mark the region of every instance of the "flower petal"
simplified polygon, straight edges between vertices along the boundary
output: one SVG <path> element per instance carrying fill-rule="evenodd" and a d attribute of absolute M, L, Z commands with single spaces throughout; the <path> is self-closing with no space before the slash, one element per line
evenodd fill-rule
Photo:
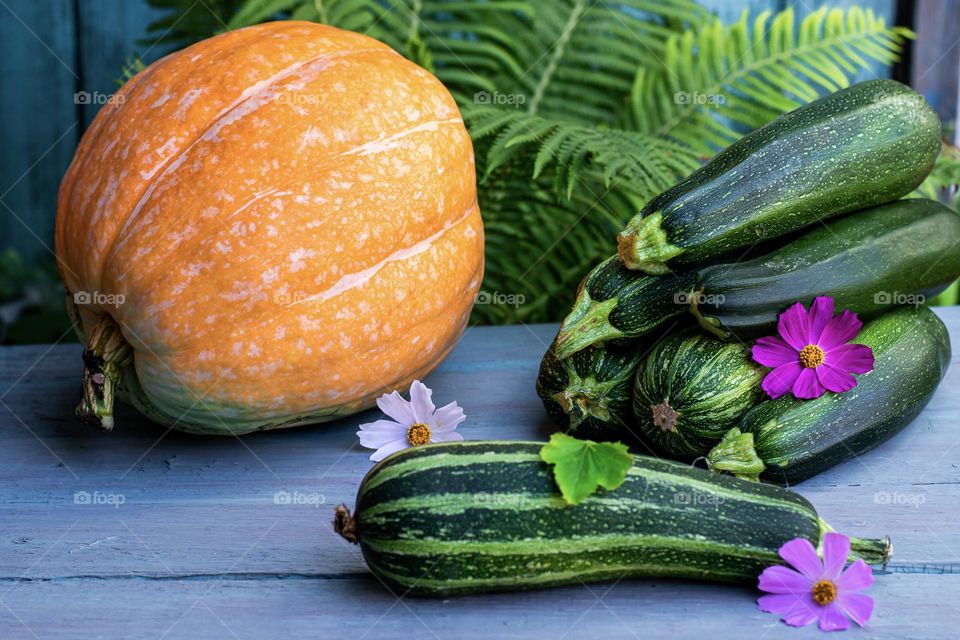
<path fill-rule="evenodd" d="M 386 394 L 377 399 L 377 406 L 388 416 L 400 423 L 409 426 L 415 423 L 414 414 L 409 402 L 404 399 L 396 390 L 390 394 Z"/>
<path fill-rule="evenodd" d="M 426 424 L 429 422 L 433 415 L 435 407 L 432 401 L 432 390 L 427 387 L 418 380 L 414 380 L 410 388 L 411 405 L 415 422 Z"/>
<path fill-rule="evenodd" d="M 819 626 L 820 630 L 825 632 L 829 631 L 846 630 L 849 626 L 849 621 L 840 606 L 836 601 L 822 607 L 819 616 Z"/>
<path fill-rule="evenodd" d="M 409 446 L 409 441 L 405 438 L 395 440 L 379 448 L 370 456 L 370 460 L 376 462 L 385 458 L 391 454 L 406 448 Z"/>
<path fill-rule="evenodd" d="M 810 542 L 803 538 L 796 538 L 783 544 L 778 551 L 781 558 L 791 565 L 806 577 L 813 581 L 819 580 L 822 576 L 823 568 L 816 550 Z"/>
<path fill-rule="evenodd" d="M 835 310 L 835 303 L 833 298 L 826 296 L 821 296 L 815 298 L 810 308 L 808 319 L 809 324 L 807 338 L 807 344 L 818 344 L 823 330 L 828 323 L 833 318 Z"/>
<path fill-rule="evenodd" d="M 799 399 L 810 399 L 817 398 L 823 395 L 827 389 L 821 384 L 815 369 L 808 368 L 804 367 L 794 383 L 792 387 L 792 392 L 795 397 Z"/>
<path fill-rule="evenodd" d="M 846 593 L 840 592 L 837 603 L 843 611 L 853 619 L 855 623 L 861 626 L 865 625 L 871 616 L 874 608 L 874 602 L 873 598 L 867 595 L 858 593 Z"/>
<path fill-rule="evenodd" d="M 466 419 L 463 409 L 458 406 L 456 402 L 453 402 L 436 410 L 436 411 L 428 424 L 433 432 L 442 432 L 454 430 L 457 425 Z"/>
<path fill-rule="evenodd" d="M 772 367 L 776 367 L 793 362 L 798 362 L 798 352 L 778 336 L 766 336 L 758 339 L 752 348 L 752 359 L 763 366 Z"/>
<path fill-rule="evenodd" d="M 777 367 L 767 374 L 762 383 L 762 388 L 771 398 L 775 399 L 779 397 L 789 390 L 793 385 L 797 378 L 803 371 L 804 367 L 798 361 Z"/>
<path fill-rule="evenodd" d="M 840 393 L 848 391 L 856 387 L 857 385 L 856 379 L 848 372 L 829 363 L 825 362 L 814 370 L 820 383 L 828 390 L 835 393 Z"/>
<path fill-rule="evenodd" d="M 830 364 L 847 372 L 862 374 L 871 371 L 874 366 L 874 355 L 872 349 L 865 345 L 853 343 L 838 346 L 831 349 L 826 353 L 825 364 Z"/>
<path fill-rule="evenodd" d="M 841 591 L 845 593 L 865 589 L 874 584 L 874 577 L 870 568 L 863 560 L 857 560 L 842 573 L 838 581 Z"/>
<path fill-rule="evenodd" d="M 856 314 L 846 309 L 842 314 L 831 319 L 822 332 L 819 340 L 817 344 L 826 352 L 831 351 L 837 347 L 846 343 L 853 339 L 859 332 L 863 324 L 858 318 Z"/>
<path fill-rule="evenodd" d="M 812 597 L 808 595 L 799 600 L 798 604 L 791 610 L 782 615 L 782 621 L 788 625 L 796 627 L 800 627 L 808 625 L 818 619 L 820 613 L 820 607 L 813 602 Z"/>
<path fill-rule="evenodd" d="M 364 428 L 372 425 L 361 425 L 361 430 L 357 432 L 360 443 L 363 447 L 376 449 L 396 440 L 405 438 L 406 428 L 399 424 L 387 421 L 378 421 L 391 426 L 383 426 L 372 428 Z M 373 425 L 379 424 L 377 423 L 370 423 Z"/>
<path fill-rule="evenodd" d="M 828 532 L 824 535 L 822 544 L 823 564 L 824 571 L 823 577 L 835 583 L 839 582 L 843 569 L 846 564 L 851 547 L 849 538 L 845 535 L 833 532 Z"/>
<path fill-rule="evenodd" d="M 433 433 L 430 441 L 435 443 L 446 442 L 461 441 L 465 438 L 459 433 L 451 430 L 449 431 L 442 431 Z"/>
<path fill-rule="evenodd" d="M 806 309 L 801 303 L 797 302 L 780 315 L 778 321 L 778 332 L 787 343 L 798 351 L 808 344 L 807 340 L 808 330 L 808 314 Z"/>
<path fill-rule="evenodd" d="M 772 594 L 761 596 L 757 601 L 758 606 L 763 612 L 778 614 L 785 614 L 793 611 L 798 608 L 806 608 L 803 601 L 803 597 L 791 594 Z"/>
<path fill-rule="evenodd" d="M 371 423 L 364 423 L 359 425 L 359 428 L 363 431 L 376 431 L 378 432 L 399 430 L 404 432 L 408 427 L 391 420 L 386 420 L 382 419 Z"/>
<path fill-rule="evenodd" d="M 778 594 L 791 594 L 798 595 L 811 592 L 814 581 L 793 569 L 783 566 L 775 565 L 766 568 L 759 577 L 758 588 L 769 593 Z"/>

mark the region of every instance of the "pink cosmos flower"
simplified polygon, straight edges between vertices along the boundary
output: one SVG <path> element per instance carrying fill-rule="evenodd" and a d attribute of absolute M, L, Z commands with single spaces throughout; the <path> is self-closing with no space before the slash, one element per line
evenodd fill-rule
<path fill-rule="evenodd" d="M 796 398 L 809 399 L 820 397 L 828 390 L 837 393 L 848 391 L 858 385 L 852 374 L 863 374 L 872 370 L 874 363 L 873 351 L 867 346 L 847 343 L 857 336 L 863 324 L 855 314 L 846 309 L 841 315 L 834 317 L 834 300 L 829 297 L 816 297 L 809 311 L 800 303 L 794 304 L 779 316 L 778 329 L 779 336 L 769 336 L 758 339 L 752 349 L 753 359 L 760 364 L 774 369 L 763 379 L 762 388 L 774 400 L 790 390 Z"/>
<path fill-rule="evenodd" d="M 843 570 L 850 551 L 850 542 L 847 536 L 831 532 L 824 535 L 822 563 L 812 544 L 806 539 L 798 538 L 785 543 L 779 550 L 779 555 L 795 569 L 783 566 L 770 566 L 759 577 L 759 589 L 769 593 L 758 599 L 758 606 L 763 611 L 782 615 L 782 621 L 790 626 L 801 627 L 818 620 L 820 631 L 843 630 L 849 628 L 849 618 L 862 627 L 870 619 L 874 606 L 873 598 L 859 592 L 871 586 L 874 581 L 870 568 L 860 559 Z"/>
<path fill-rule="evenodd" d="M 392 420 L 380 420 L 359 425 L 358 437 L 362 446 L 377 450 L 369 457 L 373 461 L 378 461 L 395 452 L 408 447 L 430 443 L 460 441 L 464 437 L 455 432 L 456 426 L 467 418 L 455 401 L 437 409 L 432 401 L 432 390 L 416 379 L 410 386 L 410 401 L 405 400 L 396 390 L 377 399 L 377 406 Z"/>

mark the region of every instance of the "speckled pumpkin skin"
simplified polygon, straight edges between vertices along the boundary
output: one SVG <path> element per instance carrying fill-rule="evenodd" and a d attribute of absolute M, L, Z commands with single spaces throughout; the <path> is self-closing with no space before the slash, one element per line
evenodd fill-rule
<path fill-rule="evenodd" d="M 84 334 L 103 313 L 113 315 L 134 350 L 134 364 L 125 371 L 120 393 L 153 419 L 194 433 L 239 433 L 330 419 L 369 407 L 380 394 L 405 387 L 434 368 L 451 349 L 466 324 L 483 272 L 483 227 L 477 205 L 473 149 L 454 100 L 437 79 L 381 43 L 361 35 L 311 23 L 283 21 L 222 34 L 160 60 L 129 81 L 100 112 L 82 140 L 59 191 L 55 246 L 68 293 L 95 292 L 116 296 L 105 303 L 75 306 Z"/>

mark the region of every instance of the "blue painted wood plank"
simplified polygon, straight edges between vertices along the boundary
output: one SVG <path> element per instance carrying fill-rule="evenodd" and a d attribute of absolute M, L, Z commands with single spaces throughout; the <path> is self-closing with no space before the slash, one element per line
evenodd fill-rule
<path fill-rule="evenodd" d="M 356 424 L 379 417 L 376 411 L 325 425 L 237 438 L 201 438 L 166 432 L 123 408 L 115 434 L 98 434 L 79 427 L 71 416 L 79 373 L 78 346 L 0 348 L 0 601 L 0 638 L 32 637 L 73 638 L 81 627 L 87 635 L 109 637 L 169 633 L 167 637 L 328 637 L 346 626 L 362 637 L 394 637 L 407 633 L 440 637 L 559 637 L 566 632 L 614 637 L 671 637 L 707 634 L 722 639 L 782 633 L 774 617 L 757 612 L 752 589 L 667 581 L 635 580 L 552 591 L 446 600 L 396 600 L 370 576 L 356 550 L 331 532 L 330 508 L 341 501 L 351 505 L 362 475 L 372 466 L 356 443 Z M 924 413 L 898 437 L 856 460 L 840 465 L 797 487 L 839 531 L 892 536 L 896 553 L 888 574 L 877 577 L 878 614 L 862 637 L 947 637 L 958 621 L 950 603 L 960 595 L 960 527 L 955 508 L 960 499 L 960 471 L 957 466 L 960 357 L 958 353 L 940 389 Z M 533 389 L 539 358 L 557 328 L 553 325 L 471 328 L 446 362 L 428 380 L 437 402 L 460 401 L 469 417 L 460 428 L 467 438 L 545 439 L 550 429 Z M 940 309 L 955 342 L 960 339 L 960 309 Z M 814 636 L 816 631 L 790 631 L 791 637 Z"/>
<path fill-rule="evenodd" d="M 78 113 L 74 98 L 80 76 L 75 53 L 74 3 L 69 0 L 53 0 L 41 3 L 34 0 L 4 0 L 0 7 L 0 126 L 3 130 L 3 151 L 0 155 L 0 250 L 13 245 L 29 256 L 47 256 L 52 246 L 53 225 L 59 182 L 69 163 L 79 136 Z"/>
<path fill-rule="evenodd" d="M 441 599 L 397 598 L 371 577 L 353 576 L 339 579 L 234 575 L 221 578 L 200 576 L 163 580 L 133 578 L 109 581 L 86 579 L 1 583 L 0 593 L 7 608 L 0 606 L 0 637 L 11 639 L 75 640 L 79 638 L 272 639 L 327 639 L 345 637 L 367 640 L 414 638 L 427 640 L 568 639 L 640 640 L 649 638 L 730 640 L 790 638 L 799 640 L 824 637 L 816 628 L 792 629 L 778 622 L 776 617 L 759 611 L 754 602 L 759 593 L 750 588 L 665 581 L 639 581 L 572 587 L 536 592 Z M 839 637 L 912 639 L 955 638 L 959 618 L 951 604 L 960 596 L 960 575 L 911 575 L 882 576 L 870 591 L 876 602 L 875 614 L 865 629 L 849 631 Z M 343 554 L 354 552 L 345 545 Z"/>
<path fill-rule="evenodd" d="M 917 34 L 911 62 L 911 85 L 924 95 L 944 122 L 956 122 L 958 105 L 958 85 L 960 81 L 960 0 L 921 0 L 917 5 L 915 17 L 915 30 Z M 960 133 L 954 140 L 960 143 Z"/>

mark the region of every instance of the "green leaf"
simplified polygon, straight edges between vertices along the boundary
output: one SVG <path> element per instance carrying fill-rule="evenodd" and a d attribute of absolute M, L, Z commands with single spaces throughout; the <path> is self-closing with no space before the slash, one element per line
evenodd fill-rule
<path fill-rule="evenodd" d="M 616 489 L 624 482 L 628 470 L 634 461 L 626 446 L 620 443 L 599 443 L 587 440 L 581 440 L 562 433 L 555 433 L 547 444 L 540 450 L 540 456 L 543 461 L 554 466 L 554 478 L 565 501 L 570 504 L 577 504 L 601 487 L 609 491 Z"/>

